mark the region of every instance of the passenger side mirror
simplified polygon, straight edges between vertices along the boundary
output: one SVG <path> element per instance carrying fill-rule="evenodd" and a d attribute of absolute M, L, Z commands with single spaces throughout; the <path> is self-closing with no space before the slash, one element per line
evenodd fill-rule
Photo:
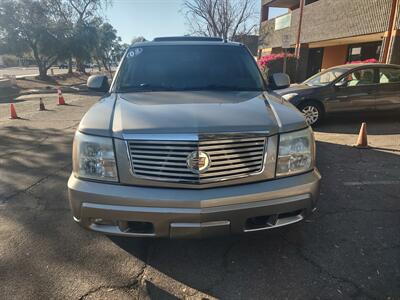
<path fill-rule="evenodd" d="M 269 78 L 269 84 L 271 88 L 271 89 L 275 90 L 287 88 L 290 86 L 290 78 L 287 74 L 283 73 L 278 73 L 271 75 Z"/>
<path fill-rule="evenodd" d="M 107 93 L 110 87 L 110 86 L 108 82 L 108 77 L 104 75 L 93 75 L 89 77 L 87 81 L 87 87 L 91 90 Z"/>

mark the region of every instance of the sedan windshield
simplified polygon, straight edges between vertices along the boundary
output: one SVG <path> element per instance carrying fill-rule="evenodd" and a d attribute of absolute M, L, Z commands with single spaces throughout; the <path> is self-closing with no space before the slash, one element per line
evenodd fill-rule
<path fill-rule="evenodd" d="M 303 83 L 310 86 L 324 86 L 329 84 L 342 75 L 349 70 L 346 68 L 334 68 L 322 72 L 315 75 L 311 77 L 305 81 Z"/>
<path fill-rule="evenodd" d="M 245 48 L 236 46 L 192 45 L 158 45 L 154 46 L 135 47 L 128 50 L 118 77 L 117 92 L 175 91 L 192 90 L 246 91 L 260 91 L 264 89 L 262 77 L 253 58 Z"/>

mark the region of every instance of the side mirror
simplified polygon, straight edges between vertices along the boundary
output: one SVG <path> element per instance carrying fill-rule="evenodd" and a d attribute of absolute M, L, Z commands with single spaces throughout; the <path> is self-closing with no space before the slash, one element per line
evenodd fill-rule
<path fill-rule="evenodd" d="M 341 81 L 335 83 L 334 86 L 336 87 L 340 87 L 338 88 L 342 87 L 346 87 L 347 85 L 347 81 L 345 81 L 341 80 Z"/>
<path fill-rule="evenodd" d="M 290 78 L 287 74 L 283 73 L 278 73 L 274 74 L 269 77 L 269 84 L 270 86 L 273 90 L 282 89 L 288 88 L 290 85 Z"/>
<path fill-rule="evenodd" d="M 93 75 L 89 77 L 87 81 L 87 87 L 91 90 L 97 91 L 100 92 L 104 92 L 104 93 L 108 92 L 108 91 L 110 87 L 109 85 L 107 76 L 103 75 Z"/>

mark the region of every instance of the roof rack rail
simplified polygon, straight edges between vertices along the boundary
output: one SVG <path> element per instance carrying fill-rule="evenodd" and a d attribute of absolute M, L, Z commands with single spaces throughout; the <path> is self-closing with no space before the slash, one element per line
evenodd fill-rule
<path fill-rule="evenodd" d="M 160 37 L 154 38 L 153 42 L 165 42 L 184 41 L 202 41 L 207 42 L 205 41 L 212 42 L 221 42 L 225 41 L 221 38 L 217 37 L 204 37 L 186 36 L 179 36 L 175 37 Z"/>

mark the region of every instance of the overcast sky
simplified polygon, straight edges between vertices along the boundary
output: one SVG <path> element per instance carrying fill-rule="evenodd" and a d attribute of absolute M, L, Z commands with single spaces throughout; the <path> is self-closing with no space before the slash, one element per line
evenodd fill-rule
<path fill-rule="evenodd" d="M 147 39 L 150 40 L 157 36 L 170 36 L 183 35 L 188 33 L 185 24 L 185 18 L 181 12 L 183 0 L 113 0 L 113 5 L 106 10 L 105 13 L 108 20 L 118 31 L 118 35 L 122 38 L 123 42 L 130 43 L 133 37 L 138 36 L 143 36 Z M 274 16 L 284 13 L 286 10 L 276 9 L 270 15 Z M 260 0 L 254 0 L 258 15 L 259 14 L 260 4 Z"/>

